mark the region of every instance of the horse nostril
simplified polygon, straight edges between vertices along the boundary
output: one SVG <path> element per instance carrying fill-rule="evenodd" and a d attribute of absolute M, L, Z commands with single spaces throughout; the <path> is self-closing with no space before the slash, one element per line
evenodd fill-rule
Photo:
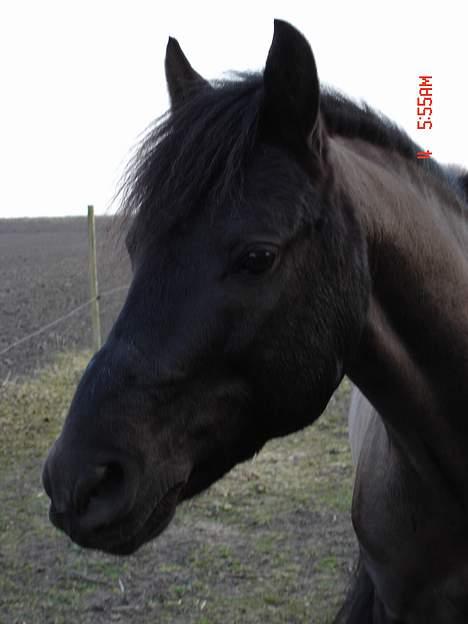
<path fill-rule="evenodd" d="M 140 465 L 134 458 L 120 454 L 94 465 L 82 454 L 70 452 L 66 447 L 55 446 L 47 460 L 43 472 L 43 483 L 51 500 L 50 515 L 52 522 L 71 536 L 76 541 L 86 541 L 91 534 L 121 521 L 133 508 L 138 492 L 140 476 Z"/>
<path fill-rule="evenodd" d="M 101 465 L 97 466 L 86 476 L 79 480 L 75 488 L 73 504 L 76 512 L 80 515 L 85 515 L 92 500 L 102 502 L 114 500 L 119 497 L 119 493 L 124 489 L 125 475 L 122 467 L 118 462 L 113 462 L 106 465 Z"/>

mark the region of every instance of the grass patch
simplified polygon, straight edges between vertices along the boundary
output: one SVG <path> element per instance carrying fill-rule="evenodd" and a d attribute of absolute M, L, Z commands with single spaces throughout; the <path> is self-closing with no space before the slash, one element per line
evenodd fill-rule
<path fill-rule="evenodd" d="M 343 597 L 355 545 L 349 518 L 352 483 L 352 472 L 344 416 L 351 388 L 345 381 L 318 423 L 302 432 L 269 443 L 254 460 L 242 464 L 203 495 L 180 507 L 172 525 L 160 538 L 126 559 L 80 550 L 48 523 L 47 515 L 48 502 L 40 483 L 41 466 L 47 449 L 60 430 L 77 382 L 90 354 L 66 355 L 32 381 L 6 384 L 0 388 L 0 429 L 3 435 L 0 450 L 0 590 L 1 600 L 0 623 L 63 624 L 71 622 L 101 624 L 112 622 L 175 624 L 205 624 L 330 622 Z"/>

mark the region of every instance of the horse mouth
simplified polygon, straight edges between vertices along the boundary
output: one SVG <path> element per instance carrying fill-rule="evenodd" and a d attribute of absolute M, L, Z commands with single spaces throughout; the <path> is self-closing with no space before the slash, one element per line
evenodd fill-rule
<path fill-rule="evenodd" d="M 158 502 L 144 522 L 133 534 L 120 522 L 100 529 L 91 534 L 82 535 L 68 522 L 51 508 L 49 513 L 51 522 L 58 528 L 64 531 L 75 543 L 84 548 L 99 550 L 109 554 L 123 556 L 132 554 L 145 544 L 160 535 L 167 527 L 174 517 L 180 494 L 186 482 L 179 482 L 168 490 Z"/>
<path fill-rule="evenodd" d="M 120 555 L 129 555 L 137 551 L 141 546 L 159 536 L 167 527 L 173 519 L 179 499 L 179 495 L 185 484 L 182 482 L 169 489 L 153 510 L 141 529 L 132 537 L 128 540 L 124 540 L 108 546 L 99 548 L 111 554 Z"/>

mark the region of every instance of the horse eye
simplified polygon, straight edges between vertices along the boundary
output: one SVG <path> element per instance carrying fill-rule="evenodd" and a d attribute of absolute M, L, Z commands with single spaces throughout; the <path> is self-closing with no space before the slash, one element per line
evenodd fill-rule
<path fill-rule="evenodd" d="M 273 266 L 277 255 L 275 251 L 271 249 L 252 249 L 242 258 L 239 269 L 251 274 L 258 275 L 267 271 Z"/>

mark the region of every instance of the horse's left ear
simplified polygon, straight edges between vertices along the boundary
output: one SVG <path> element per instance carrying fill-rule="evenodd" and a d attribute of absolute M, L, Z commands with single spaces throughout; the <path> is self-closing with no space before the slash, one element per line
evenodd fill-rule
<path fill-rule="evenodd" d="M 320 92 L 319 83 L 314 57 L 310 45 L 302 34 L 287 22 L 275 19 L 273 40 L 268 55 L 264 72 L 264 106 L 263 115 L 268 133 L 281 142 L 302 149 L 313 142 L 315 131 L 318 124 Z"/>
<path fill-rule="evenodd" d="M 169 37 L 166 50 L 165 65 L 165 70 L 168 89 L 172 108 L 180 104 L 187 99 L 194 90 L 202 86 L 208 86 L 209 84 L 202 76 L 195 71 L 184 54 L 178 42 L 175 38 Z"/>

